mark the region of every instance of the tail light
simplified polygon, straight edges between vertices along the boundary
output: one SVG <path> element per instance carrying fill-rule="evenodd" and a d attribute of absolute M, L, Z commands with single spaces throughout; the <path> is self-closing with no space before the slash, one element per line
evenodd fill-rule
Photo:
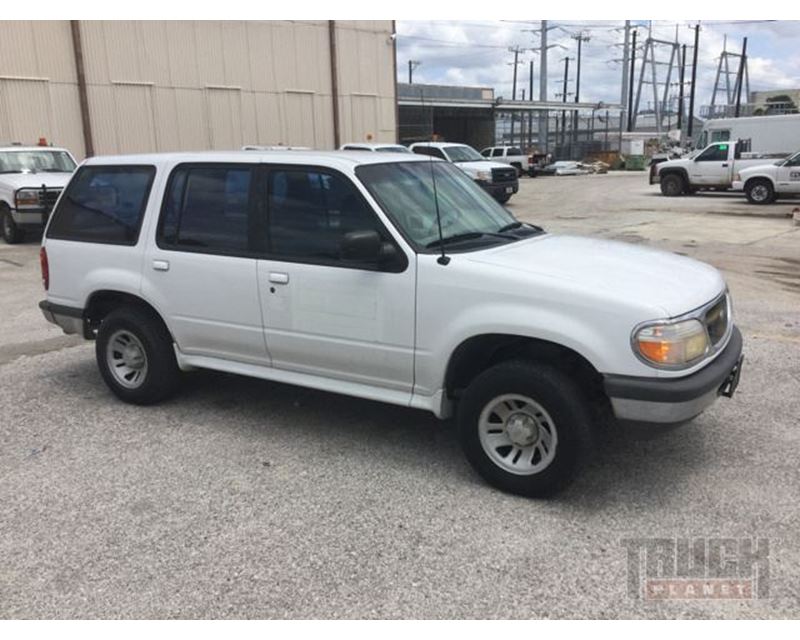
<path fill-rule="evenodd" d="M 43 286 L 46 291 L 49 289 L 49 266 L 46 248 L 42 247 L 40 250 L 40 263 Z"/>

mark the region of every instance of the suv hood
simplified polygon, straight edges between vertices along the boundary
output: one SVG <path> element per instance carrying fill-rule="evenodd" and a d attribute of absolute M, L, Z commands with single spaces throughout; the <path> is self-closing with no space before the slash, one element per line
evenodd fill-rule
<path fill-rule="evenodd" d="M 612 241 L 573 236 L 544 235 L 469 255 L 471 260 L 482 263 L 529 274 L 533 277 L 567 281 L 581 289 L 604 292 L 610 296 L 627 302 L 662 309 L 665 317 L 674 317 L 700 307 L 721 293 L 725 288 L 725 283 L 720 273 L 712 266 L 689 258 L 664 251 Z"/>
<path fill-rule="evenodd" d="M 47 187 L 62 188 L 66 186 L 73 174 L 68 172 L 62 173 L 47 173 L 0 174 L 0 183 L 9 188 L 15 190 L 26 187 L 33 188 L 40 188 L 43 184 Z"/>

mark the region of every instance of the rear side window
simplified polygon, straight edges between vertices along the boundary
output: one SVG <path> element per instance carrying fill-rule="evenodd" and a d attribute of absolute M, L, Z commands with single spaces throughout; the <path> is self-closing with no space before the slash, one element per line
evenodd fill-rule
<path fill-rule="evenodd" d="M 502 157 L 503 155 L 503 149 L 501 148 L 495 148 L 492 153 L 492 157 Z"/>
<path fill-rule="evenodd" d="M 164 202 L 157 243 L 163 248 L 168 248 L 230 254 L 248 253 L 250 249 L 250 195 L 253 171 L 251 166 L 231 165 L 225 167 L 215 166 L 183 166 L 173 171 Z"/>
<path fill-rule="evenodd" d="M 60 200 L 47 231 L 47 238 L 77 241 L 128 245 L 135 245 L 138 239 L 142 219 L 156 170 L 154 166 L 117 166 L 91 165 L 82 167 L 77 171 Z"/>

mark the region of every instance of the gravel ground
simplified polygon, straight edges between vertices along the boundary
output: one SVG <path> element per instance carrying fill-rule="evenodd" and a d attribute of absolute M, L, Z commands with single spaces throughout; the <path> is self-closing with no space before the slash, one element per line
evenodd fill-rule
<path fill-rule="evenodd" d="M 0 339 L 0 617 L 6 618 L 253 617 L 797 617 L 800 612 L 800 472 L 797 461 L 800 450 L 800 230 L 783 216 L 791 203 L 756 209 L 726 195 L 666 200 L 638 175 L 524 179 L 512 211 L 556 231 L 615 237 L 694 255 L 723 269 L 733 293 L 748 360 L 736 398 L 721 401 L 689 425 L 671 431 L 611 426 L 582 476 L 556 500 L 538 501 L 505 495 L 485 485 L 469 468 L 458 448 L 453 424 L 420 412 L 295 387 L 207 372 L 192 374 L 175 400 L 148 409 L 124 405 L 109 395 L 96 369 L 92 345 L 60 337 L 39 317 L 34 305 L 41 296 L 35 244 L 0 248 L 0 293 L 7 325 Z M 654 602 L 629 596 L 625 538 L 767 538 L 769 542 L 769 596 L 755 599 Z"/>

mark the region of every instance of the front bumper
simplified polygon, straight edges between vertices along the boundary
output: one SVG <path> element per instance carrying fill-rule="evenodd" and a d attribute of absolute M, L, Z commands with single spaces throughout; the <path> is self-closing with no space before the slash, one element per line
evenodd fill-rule
<path fill-rule="evenodd" d="M 680 378 L 654 378 L 608 375 L 604 376 L 604 386 L 617 418 L 621 420 L 669 424 L 684 422 L 695 417 L 708 407 L 721 395 L 732 397 L 738 384 L 743 360 L 742 351 L 743 340 L 740 331 L 734 326 L 728 344 L 716 358 L 704 368 L 690 375 Z"/>
<path fill-rule="evenodd" d="M 490 194 L 493 198 L 498 199 L 505 198 L 517 193 L 519 189 L 519 181 L 517 180 L 499 183 L 493 183 L 485 181 L 476 181 L 482 188 Z"/>
<path fill-rule="evenodd" d="M 11 209 L 11 215 L 12 219 L 17 226 L 30 229 L 37 228 L 43 228 L 49 217 L 50 211 L 42 208 L 32 208 L 30 209 Z"/>

